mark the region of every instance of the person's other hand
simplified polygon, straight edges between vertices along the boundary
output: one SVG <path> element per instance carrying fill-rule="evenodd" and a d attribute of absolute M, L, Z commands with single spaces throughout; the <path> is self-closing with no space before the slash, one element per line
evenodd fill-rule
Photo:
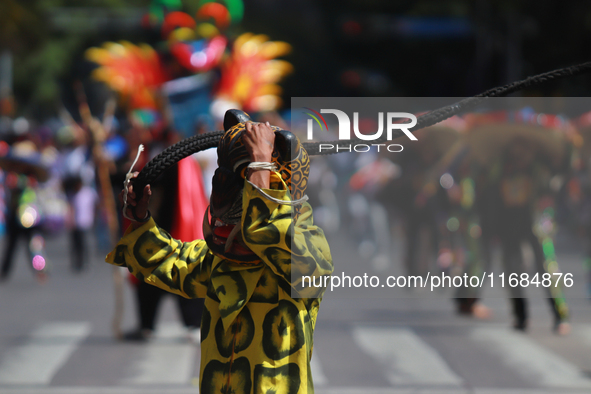
<path fill-rule="evenodd" d="M 150 185 L 146 185 L 144 188 L 142 198 L 138 201 L 136 200 L 137 196 L 133 189 L 133 184 L 130 183 L 128 188 L 127 201 L 127 209 L 125 213 L 129 217 L 134 218 L 133 211 L 135 211 L 136 217 L 142 219 L 147 216 L 149 200 L 152 193 L 151 190 Z M 124 194 L 125 190 L 122 190 L 119 195 L 120 202 L 123 206 L 123 202 Z M 139 172 L 134 172 L 131 178 L 136 178 L 139 174 Z"/>

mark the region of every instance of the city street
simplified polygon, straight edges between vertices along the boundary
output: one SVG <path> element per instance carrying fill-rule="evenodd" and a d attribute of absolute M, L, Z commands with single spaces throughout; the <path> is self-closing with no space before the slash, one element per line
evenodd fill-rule
<path fill-rule="evenodd" d="M 371 298 L 367 290 L 355 298 L 350 291 L 345 298 L 328 291 L 321 306 L 316 331 L 312 368 L 317 393 L 367 393 L 371 394 L 446 393 L 510 394 L 515 393 L 591 393 L 591 304 L 580 294 L 568 298 L 572 313 L 573 332 L 567 337 L 558 337 L 551 332 L 552 321 L 545 299 L 530 299 L 531 318 L 529 331 L 525 334 L 512 330 L 507 300 L 488 290 L 483 301 L 492 308 L 493 318 L 485 322 L 458 316 L 449 297 Z M 111 329 L 114 306 L 113 267 L 103 263 L 103 255 L 95 252 L 86 272 L 75 274 L 69 269 L 67 235 L 47 240 L 47 253 L 52 272 L 45 283 L 39 284 L 26 263 L 24 248 L 19 249 L 12 277 L 0 285 L 0 394 L 31 394 L 168 393 L 181 394 L 198 392 L 199 346 L 191 342 L 182 328 L 176 305 L 169 296 L 163 304 L 158 322 L 157 337 L 146 344 L 115 341 Z M 352 253 L 345 242 L 334 235 L 330 238 L 336 272 L 371 272 L 371 267 L 355 266 L 340 265 Z M 573 272 L 576 280 L 583 279 L 579 254 L 566 245 L 558 253 L 563 272 Z M 126 281 L 123 330 L 135 328 L 136 313 L 130 285 Z M 395 242 L 392 250 L 400 250 Z M 400 259 L 395 251 L 393 260 Z"/>
<path fill-rule="evenodd" d="M 591 394 L 591 57 L 582 49 L 591 44 L 591 2 L 476 1 L 208 0 L 0 0 L 0 394 L 198 394 L 203 366 L 202 392 L 233 394 Z M 116 210 L 135 223 L 156 223 L 179 239 L 207 238 L 208 249 L 169 241 L 165 233 L 146 226 L 115 246 L 112 235 L 120 230 Z M 137 280 L 146 280 L 170 291 L 208 298 L 202 312 L 200 300 L 185 301 Z M 113 198 L 124 187 L 119 203 Z"/>

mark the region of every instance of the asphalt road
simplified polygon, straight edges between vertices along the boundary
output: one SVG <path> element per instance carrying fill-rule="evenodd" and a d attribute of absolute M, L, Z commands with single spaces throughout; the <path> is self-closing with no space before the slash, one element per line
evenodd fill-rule
<path fill-rule="evenodd" d="M 552 323 L 546 301 L 539 296 L 530 298 L 530 328 L 527 333 L 513 332 L 508 302 L 500 289 L 485 289 L 484 300 L 494 313 L 489 321 L 482 321 L 456 316 L 449 292 L 409 291 L 391 297 L 377 296 L 369 289 L 327 293 L 321 306 L 315 337 L 313 372 L 317 393 L 477 393 L 481 394 L 540 393 L 591 393 L 591 304 L 585 297 L 581 259 L 577 248 L 566 240 L 557 247 L 562 272 L 572 272 L 578 285 L 567 294 L 572 315 L 572 334 L 566 337 L 558 337 L 550 331 Z M 68 258 L 68 238 L 63 234 L 47 240 L 47 256 L 52 270 L 45 283 L 38 283 L 30 268 L 21 244 L 11 280 L 0 284 L 0 394 L 49 393 L 62 394 L 134 393 L 198 393 L 199 347 L 188 339 L 180 324 L 176 306 L 169 296 L 162 305 L 156 339 L 144 344 L 120 342 L 114 339 L 111 328 L 114 306 L 113 267 L 103 263 L 104 254 L 93 248 L 92 259 L 83 273 L 71 273 Z M 380 275 L 400 274 L 400 244 L 394 239 L 389 264 L 374 265 L 368 260 L 355 255 L 356 250 L 350 241 L 334 233 L 330 238 L 337 276 L 343 271 L 351 275 L 366 273 Z M 133 295 L 126 283 L 123 328 L 133 329 L 136 319 Z"/>

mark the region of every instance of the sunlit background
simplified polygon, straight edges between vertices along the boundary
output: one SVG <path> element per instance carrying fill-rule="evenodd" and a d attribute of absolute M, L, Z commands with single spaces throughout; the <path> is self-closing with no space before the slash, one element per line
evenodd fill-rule
<path fill-rule="evenodd" d="M 184 138 L 221 129 L 225 110 L 238 107 L 257 119 L 293 131 L 304 141 L 309 117 L 300 108 L 333 108 L 315 98 L 348 97 L 351 104 L 364 97 L 408 97 L 439 98 L 396 110 L 420 114 L 487 89 L 550 70 L 590 60 L 591 4 L 576 2 L 428 0 L 280 0 L 0 0 L 0 393 L 198 393 L 199 333 L 186 311 L 199 307 L 144 287 L 126 273 L 103 262 L 126 227 L 117 197 L 132 161 L 137 171 L 162 150 Z M 312 372 L 318 393 L 587 393 L 591 391 L 591 139 L 590 75 L 583 75 L 544 84 L 515 95 L 542 98 L 514 102 L 508 107 L 484 106 L 417 133 L 418 143 L 399 137 L 403 152 L 376 151 L 313 157 L 308 192 L 317 223 L 324 229 L 332 249 L 336 275 L 449 275 L 498 275 L 516 272 L 539 278 L 523 292 L 498 288 L 434 291 L 406 288 L 378 294 L 370 288 L 326 292 L 316 327 Z M 152 213 L 159 224 L 184 241 L 197 238 L 217 162 L 214 148 L 181 162 L 153 184 Z M 335 119 L 325 114 L 326 122 L 314 121 L 315 141 L 337 139 Z M 371 134 L 377 130 L 377 114 L 372 106 L 362 109 L 358 129 Z M 539 285 L 544 275 L 572 274 L 573 287 L 564 282 L 545 293 Z M 181 214 L 180 207 L 195 206 L 195 215 Z M 292 97 L 308 98 L 293 106 Z M 147 149 L 138 156 L 140 143 Z"/>

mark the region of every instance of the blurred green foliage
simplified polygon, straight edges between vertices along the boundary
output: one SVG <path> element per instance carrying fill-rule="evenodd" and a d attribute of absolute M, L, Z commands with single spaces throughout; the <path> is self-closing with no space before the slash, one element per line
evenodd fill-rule
<path fill-rule="evenodd" d="M 0 5 L 0 52 L 10 51 L 13 57 L 13 88 L 18 105 L 17 110 L 27 109 L 28 115 L 36 117 L 38 112 L 51 113 L 60 106 L 60 83 L 71 71 L 73 62 L 85 50 L 88 43 L 97 44 L 109 38 L 109 32 L 98 29 L 80 29 L 89 23 L 88 17 L 92 18 L 94 10 L 101 11 L 103 16 L 107 12 L 117 12 L 123 10 L 133 10 L 140 13 L 148 9 L 149 0 L 1 0 Z M 65 14 L 67 19 L 60 18 Z"/>
<path fill-rule="evenodd" d="M 295 49 L 286 59 L 294 65 L 296 73 L 282 83 L 286 104 L 291 96 L 351 96 L 364 95 L 465 96 L 530 75 L 589 60 L 587 48 L 591 45 L 591 2 L 544 2 L 527 0 L 245 0 L 245 17 L 231 37 L 243 31 L 267 34 L 274 40 L 288 41 Z M 0 0 L 0 53 L 8 50 L 13 54 L 14 74 L 13 86 L 19 112 L 38 118 L 55 112 L 76 79 L 87 75 L 92 66 L 82 61 L 85 49 L 105 42 L 125 40 L 154 44 L 160 39 L 158 32 L 148 32 L 140 28 L 140 19 L 151 7 L 166 4 L 173 8 L 182 3 L 183 10 L 194 16 L 200 0 Z M 473 28 L 469 37 L 446 39 L 435 36 L 426 39 L 397 36 L 391 25 L 397 16 L 416 17 L 451 17 L 468 20 Z M 544 86 L 537 94 L 588 95 L 591 75 Z M 367 82 L 353 86 L 346 76 L 355 75 Z M 383 29 L 378 32 L 376 24 L 381 21 Z M 345 29 L 352 24 L 357 30 Z"/>

